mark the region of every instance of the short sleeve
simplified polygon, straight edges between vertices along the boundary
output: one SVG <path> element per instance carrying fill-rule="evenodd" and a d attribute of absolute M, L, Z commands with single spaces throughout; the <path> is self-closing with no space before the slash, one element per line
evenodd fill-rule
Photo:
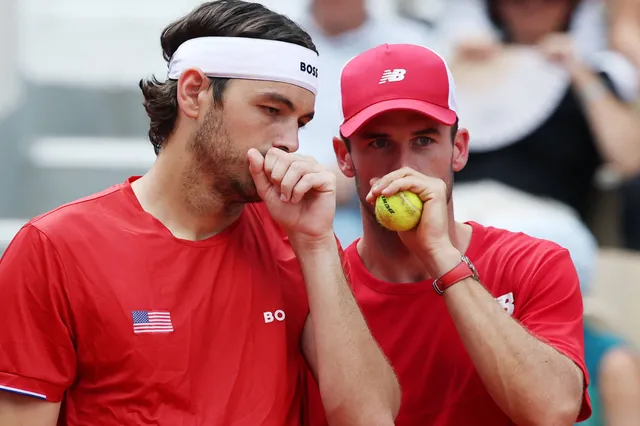
<path fill-rule="evenodd" d="M 621 101 L 627 103 L 632 103 L 636 101 L 639 93 L 639 88 L 638 81 L 639 73 L 635 65 L 621 53 L 613 50 L 602 50 L 590 56 L 587 60 L 587 65 L 596 73 L 600 76 L 604 83 L 614 95 Z"/>
<path fill-rule="evenodd" d="M 569 358 L 582 370 L 585 382 L 582 406 L 579 417 L 579 422 L 589 417 L 591 413 L 591 407 L 589 397 L 586 391 L 589 380 L 584 358 L 584 340 L 583 305 L 578 276 L 568 251 L 564 249 L 559 249 L 550 252 L 548 259 L 542 262 L 538 270 L 534 272 L 529 285 L 520 299 L 524 301 L 517 316 L 519 320 L 531 333 Z"/>
<path fill-rule="evenodd" d="M 70 323 L 71 319 L 69 303 L 65 287 L 65 273 L 59 257 L 46 235 L 29 223 L 14 238 L 0 261 L 0 311 L 3 317 L 0 333 L 0 389 L 55 402 L 61 401 L 65 391 L 74 380 L 76 360 Z"/>

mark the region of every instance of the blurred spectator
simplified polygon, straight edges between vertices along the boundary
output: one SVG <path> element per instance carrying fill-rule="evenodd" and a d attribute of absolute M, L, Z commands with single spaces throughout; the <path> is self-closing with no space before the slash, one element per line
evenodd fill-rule
<path fill-rule="evenodd" d="M 624 243 L 626 248 L 640 251 L 640 175 L 634 179 L 624 184 L 621 192 L 622 208 L 622 220 Z"/>
<path fill-rule="evenodd" d="M 320 53 L 320 62 L 319 73 L 320 87 L 316 102 L 316 116 L 300 133 L 300 146 L 299 153 L 313 156 L 321 163 L 335 171 L 338 178 L 338 208 L 335 220 L 335 231 L 342 244 L 346 246 L 362 234 L 359 205 L 353 180 L 345 177 L 338 169 L 332 145 L 332 138 L 338 134 L 338 126 L 343 121 L 340 100 L 340 73 L 343 67 L 351 58 L 368 49 L 384 43 L 404 43 L 423 44 L 427 37 L 427 31 L 421 26 L 397 16 L 378 17 L 371 13 L 366 0 L 310 0 L 307 15 L 295 20 L 310 33 Z"/>
<path fill-rule="evenodd" d="M 610 27 L 609 38 L 611 46 L 625 55 L 640 69 L 640 1 L 636 0 L 607 0 L 607 4 L 610 10 Z"/>
<path fill-rule="evenodd" d="M 611 27 L 609 36 L 611 45 L 624 54 L 640 69 L 640 0 L 607 0 L 611 10 L 610 17 Z M 622 203 L 622 235 L 625 248 L 640 251 L 640 174 L 623 185 L 620 195 Z M 636 123 L 638 127 L 636 134 L 640 134 L 640 108 L 637 109 L 638 117 Z"/>
<path fill-rule="evenodd" d="M 406 18 L 420 23 L 436 31 L 438 36 L 428 46 L 444 56 L 449 56 L 453 47 L 463 43 L 469 43 L 482 41 L 486 35 L 493 31 L 491 24 L 484 15 L 484 7 L 483 0 L 394 0 L 400 15 Z"/>
<path fill-rule="evenodd" d="M 586 421 L 579 424 L 583 426 L 617 426 L 640 425 L 640 370 L 638 362 L 638 354 L 622 339 L 612 332 L 605 319 L 605 315 L 596 308 L 596 300 L 587 300 L 585 306 L 585 360 L 590 379 L 589 392 L 591 399 L 593 412 L 591 417 Z"/>
<path fill-rule="evenodd" d="M 623 55 L 607 50 L 607 16 L 602 3 L 597 0 L 485 0 L 448 0 L 449 9 L 440 15 L 438 23 L 458 86 L 461 125 L 469 128 L 471 135 L 469 164 L 456 177 L 456 213 L 458 217 L 527 233 L 554 241 L 568 248 L 577 267 L 583 287 L 590 281 L 597 254 L 597 244 L 583 221 L 589 214 L 595 171 L 605 162 L 628 174 L 640 170 L 640 152 L 638 145 L 637 118 L 629 103 L 637 97 L 637 71 Z M 463 35 L 457 34 L 456 27 L 465 27 Z"/>

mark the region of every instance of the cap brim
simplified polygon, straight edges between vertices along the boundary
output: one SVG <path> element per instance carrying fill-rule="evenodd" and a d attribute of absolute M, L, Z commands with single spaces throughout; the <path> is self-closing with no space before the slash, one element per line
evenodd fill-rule
<path fill-rule="evenodd" d="M 457 116 L 455 112 L 449 109 L 422 101 L 411 99 L 395 99 L 393 100 L 383 101 L 370 106 L 362 110 L 346 121 L 340 127 L 340 131 L 343 136 L 348 138 L 370 120 L 376 116 L 385 112 L 396 110 L 406 110 L 418 112 L 432 118 L 441 123 L 448 126 L 452 126 L 456 122 Z"/>

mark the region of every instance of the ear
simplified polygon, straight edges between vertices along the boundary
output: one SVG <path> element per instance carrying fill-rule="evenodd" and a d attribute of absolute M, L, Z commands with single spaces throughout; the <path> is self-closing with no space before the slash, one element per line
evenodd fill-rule
<path fill-rule="evenodd" d="M 340 138 L 334 136 L 333 143 L 334 151 L 336 155 L 338 166 L 344 175 L 349 178 L 353 178 L 355 175 L 351 155 L 348 150 L 345 142 Z"/>
<path fill-rule="evenodd" d="M 462 128 L 457 131 L 454 141 L 453 146 L 453 150 L 452 167 L 454 172 L 457 172 L 463 169 L 467 163 L 468 159 L 469 151 L 468 149 L 470 136 L 467 129 Z"/>
<path fill-rule="evenodd" d="M 209 96 L 205 96 L 210 88 L 210 83 L 208 78 L 198 69 L 188 69 L 181 74 L 178 80 L 177 89 L 177 98 L 179 107 L 182 113 L 186 116 L 193 119 L 197 119 L 200 113 L 205 110 L 205 103 Z"/>

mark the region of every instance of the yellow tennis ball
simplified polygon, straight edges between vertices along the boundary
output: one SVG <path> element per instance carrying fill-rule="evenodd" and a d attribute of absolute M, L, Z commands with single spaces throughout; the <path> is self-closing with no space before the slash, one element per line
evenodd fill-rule
<path fill-rule="evenodd" d="M 387 229 L 395 231 L 406 231 L 412 229 L 417 226 L 420 221 L 423 208 L 423 203 L 419 197 L 414 193 L 409 191 L 403 191 L 388 197 L 383 195 L 379 196 L 376 201 L 375 212 L 377 221 Z"/>

